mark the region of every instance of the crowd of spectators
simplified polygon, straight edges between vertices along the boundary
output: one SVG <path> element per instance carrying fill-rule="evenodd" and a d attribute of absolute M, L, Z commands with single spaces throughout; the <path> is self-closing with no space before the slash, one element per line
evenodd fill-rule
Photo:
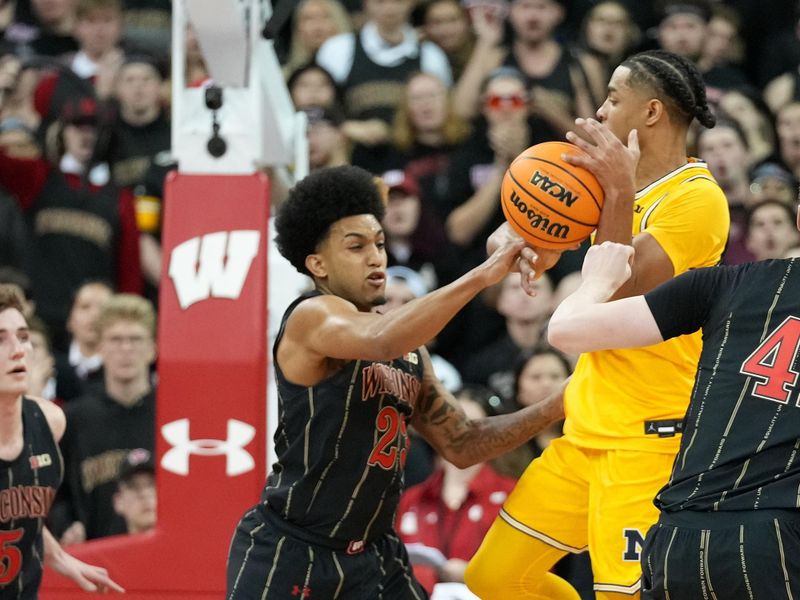
<path fill-rule="evenodd" d="M 639 50 L 660 47 L 694 60 L 704 76 L 719 125 L 708 131 L 692 130 L 690 152 L 706 162 L 728 197 L 732 221 L 726 264 L 800 254 L 800 239 L 793 226 L 800 166 L 800 10 L 795 3 L 743 0 L 391 0 L 301 0 L 275 42 L 292 99 L 307 114 L 311 170 L 345 164 L 359 165 L 382 177 L 390 190 L 385 226 L 389 259 L 412 297 L 454 280 L 482 259 L 486 237 L 503 219 L 498 199 L 502 174 L 517 154 L 534 143 L 562 139 L 576 117 L 590 117 L 603 100 L 608 77 L 620 60 Z M 117 483 L 131 451 L 152 452 L 153 343 L 149 312 L 157 302 L 164 175 L 176 163 L 170 155 L 169 80 L 171 2 L 167 0 L 0 0 L 0 280 L 19 284 L 29 297 L 37 343 L 31 384 L 38 393 L 66 405 L 71 426 L 65 439 L 67 482 L 53 528 L 67 542 L 121 531 L 132 487 Z M 513 277 L 471 302 L 431 345 L 454 387 L 481 385 L 481 410 L 496 413 L 533 401 L 523 392 L 525 375 L 563 380 L 577 357 L 562 357 L 545 346 L 542 335 L 554 306 L 574 285 L 586 243 L 540 280 L 537 299 L 526 297 Z M 209 79 L 198 43 L 187 29 L 186 86 L 201 85 Z M 94 418 L 137 419 L 136 425 L 99 442 Z M 426 457 L 415 472 L 417 483 L 434 470 L 429 486 L 447 484 L 449 469 Z M 102 367 L 120 353 L 129 353 L 139 370 L 121 375 Z M 538 440 L 523 458 L 492 466 L 513 478 L 530 457 L 541 451 Z M 130 330 L 118 335 L 108 312 L 115 309 Z M 457 496 L 463 496 L 472 479 L 463 476 Z M 463 548 L 447 558 L 467 559 Z M 461 505 L 450 497 L 447 511 Z"/>

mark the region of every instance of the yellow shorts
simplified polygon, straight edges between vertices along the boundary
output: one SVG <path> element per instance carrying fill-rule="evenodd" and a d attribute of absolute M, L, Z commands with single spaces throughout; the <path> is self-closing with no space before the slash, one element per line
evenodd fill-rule
<path fill-rule="evenodd" d="M 531 463 L 506 501 L 500 515 L 512 527 L 566 552 L 577 553 L 590 550 L 595 590 L 634 595 L 639 590 L 641 573 L 640 554 L 645 533 L 658 517 L 658 511 L 653 503 L 654 496 L 668 480 L 674 459 L 673 455 L 626 450 L 598 450 L 575 446 L 565 437 L 553 441 L 540 457 Z"/>

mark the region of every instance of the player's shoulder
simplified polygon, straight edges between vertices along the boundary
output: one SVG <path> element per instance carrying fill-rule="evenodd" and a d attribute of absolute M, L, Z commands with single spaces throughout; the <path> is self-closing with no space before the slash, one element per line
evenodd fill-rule
<path fill-rule="evenodd" d="M 27 399 L 35 403 L 41 410 L 45 418 L 56 441 L 59 441 L 63 435 L 66 428 L 66 419 L 64 411 L 57 405 L 54 402 L 33 396 L 26 396 Z"/>
<path fill-rule="evenodd" d="M 359 312 L 357 307 L 348 300 L 332 294 L 320 294 L 301 297 L 286 318 L 286 330 L 291 336 L 293 332 L 298 332 L 303 335 L 305 331 L 319 327 L 333 320 Z"/>

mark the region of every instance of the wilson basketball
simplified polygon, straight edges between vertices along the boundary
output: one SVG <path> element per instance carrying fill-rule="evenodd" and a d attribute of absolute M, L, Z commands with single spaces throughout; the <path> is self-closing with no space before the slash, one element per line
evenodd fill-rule
<path fill-rule="evenodd" d="M 561 159 L 561 154 L 584 154 L 583 150 L 572 144 L 564 142 L 546 142 L 532 146 L 520 154 L 511 164 L 505 174 L 501 188 L 501 204 L 506 219 L 518 234 L 532 246 L 553 249 L 566 249 L 584 240 L 597 228 L 604 199 L 604 191 L 594 175 L 586 169 L 571 165 Z"/>

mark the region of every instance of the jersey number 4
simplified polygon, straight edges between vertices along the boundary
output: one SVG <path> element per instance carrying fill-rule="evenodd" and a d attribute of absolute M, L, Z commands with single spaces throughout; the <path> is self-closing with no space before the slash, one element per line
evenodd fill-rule
<path fill-rule="evenodd" d="M 404 468 L 407 452 L 407 426 L 405 420 L 401 416 L 396 408 L 392 406 L 386 406 L 380 410 L 376 418 L 376 426 L 381 435 L 368 460 L 369 466 L 378 466 L 386 470 L 393 470 L 398 459 L 400 468 Z"/>
<path fill-rule="evenodd" d="M 6 531 L 0 531 L 0 585 L 4 585 L 14 580 L 18 575 L 22 566 L 22 555 L 20 550 L 14 544 L 22 538 L 24 531 L 22 528 Z"/>
<path fill-rule="evenodd" d="M 800 349 L 800 319 L 793 317 L 789 317 L 773 331 L 769 335 L 743 363 L 740 369 L 741 374 L 752 376 L 757 380 L 753 389 L 753 395 L 762 398 L 786 404 L 789 400 L 791 394 L 800 374 L 797 369 L 798 353 Z"/>

